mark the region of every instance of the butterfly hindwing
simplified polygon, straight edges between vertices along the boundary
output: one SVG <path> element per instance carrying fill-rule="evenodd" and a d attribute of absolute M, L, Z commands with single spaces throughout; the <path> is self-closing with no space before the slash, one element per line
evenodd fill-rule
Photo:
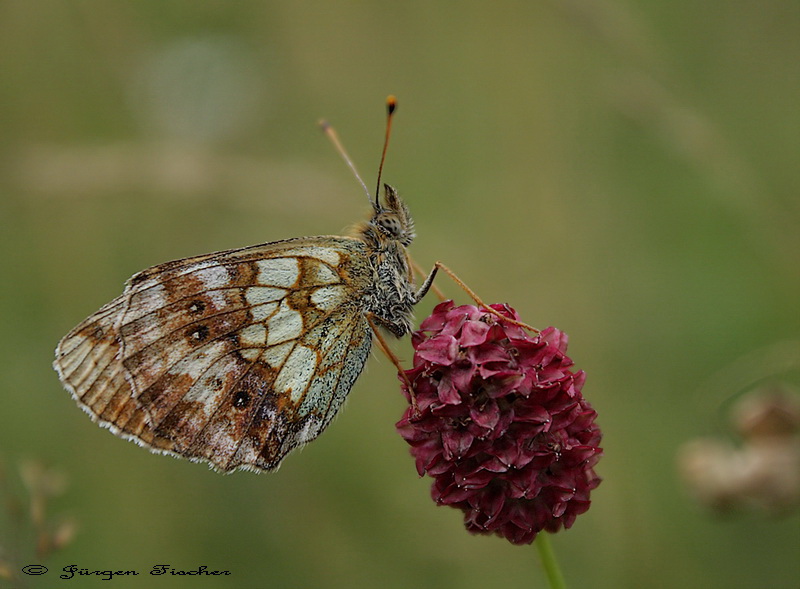
<path fill-rule="evenodd" d="M 150 449 L 208 462 L 223 472 L 243 468 L 273 470 L 290 450 L 315 438 L 326 427 L 362 370 L 371 346 L 370 330 L 364 314 L 364 287 L 369 269 L 363 242 L 349 238 L 328 236 L 289 240 L 170 262 L 143 271 L 130 279 L 123 294 L 79 325 L 58 344 L 55 366 L 62 380 L 81 406 L 93 417 L 119 435 L 137 441 Z"/>
<path fill-rule="evenodd" d="M 278 345 L 289 349 L 283 364 L 276 368 L 277 374 L 272 381 L 273 394 L 265 396 L 253 411 L 247 432 L 237 450 L 234 461 L 247 464 L 253 461 L 261 468 L 272 469 L 291 450 L 316 438 L 328 424 L 344 400 L 364 366 L 371 347 L 371 331 L 363 315 L 345 307 L 328 316 L 297 341 Z M 313 341 L 313 330 L 329 329 L 329 336 L 321 342 Z M 216 437 L 213 428 L 205 434 L 212 440 Z M 264 354 L 268 356 L 271 350 L 267 349 Z"/>

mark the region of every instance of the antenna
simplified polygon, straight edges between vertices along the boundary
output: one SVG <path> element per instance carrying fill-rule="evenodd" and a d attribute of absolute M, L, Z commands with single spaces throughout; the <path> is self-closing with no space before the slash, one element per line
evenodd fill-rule
<path fill-rule="evenodd" d="M 340 141 L 337 134 L 331 125 L 325 120 L 320 120 L 318 124 L 331 141 L 337 151 L 351 170 L 358 181 L 361 185 L 365 192 L 369 201 L 372 202 L 372 197 L 365 183 L 362 179 L 349 156 Z"/>
<path fill-rule="evenodd" d="M 384 163 L 388 147 L 390 135 L 393 116 L 397 106 L 397 101 L 395 95 L 389 95 L 386 100 L 387 114 L 386 130 L 385 137 L 378 173 L 376 190 L 375 195 L 375 205 L 376 209 L 380 208 L 379 199 L 381 176 Z"/>
<path fill-rule="evenodd" d="M 374 201 L 365 183 L 359 174 L 352 161 L 339 139 L 337 134 L 332 126 L 326 120 L 322 119 L 318 123 L 321 129 L 328 137 L 337 151 L 351 170 L 358 181 L 361 185 L 373 206 L 376 211 L 380 210 L 380 203 L 379 199 L 381 175 L 388 147 L 393 116 L 397 106 L 397 102 L 395 96 L 391 95 L 386 99 L 387 115 L 386 130 L 384 143 L 378 172 L 376 192 L 375 191 Z"/>

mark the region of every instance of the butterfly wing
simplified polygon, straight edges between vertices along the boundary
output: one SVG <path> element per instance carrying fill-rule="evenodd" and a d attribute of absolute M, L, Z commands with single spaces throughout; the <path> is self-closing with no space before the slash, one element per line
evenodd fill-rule
<path fill-rule="evenodd" d="M 64 385 L 84 410 L 114 433 L 157 451 L 208 462 L 223 472 L 237 469 L 274 470 L 289 451 L 314 439 L 327 426 L 363 368 L 371 346 L 371 332 L 364 314 L 364 293 L 371 279 L 363 241 L 328 236 L 288 240 L 165 263 L 131 277 L 122 295 L 82 322 L 58 343 L 54 365 Z"/>

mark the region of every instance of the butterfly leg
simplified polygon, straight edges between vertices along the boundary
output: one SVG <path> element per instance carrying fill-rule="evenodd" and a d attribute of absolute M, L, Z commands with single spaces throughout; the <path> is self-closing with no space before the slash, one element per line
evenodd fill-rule
<path fill-rule="evenodd" d="M 426 276 L 425 272 L 419 264 L 409 255 L 409 263 L 415 275 L 422 277 Z M 430 278 L 430 282 L 429 289 L 433 291 L 441 303 L 446 300 L 446 296 L 444 294 L 433 282 L 433 278 Z M 427 293 L 427 288 L 426 291 L 421 294 L 417 293 L 416 303 Z M 425 283 L 429 280 L 426 278 Z"/>
<path fill-rule="evenodd" d="M 412 384 L 406 375 L 403 367 L 398 357 L 392 352 L 380 331 L 376 320 L 376 316 L 369 312 L 366 316 L 368 322 L 375 336 L 381 350 L 394 365 L 396 367 L 398 375 L 404 382 L 408 390 L 415 416 L 419 414 L 419 410 L 413 388 Z"/>
<path fill-rule="evenodd" d="M 538 334 L 539 330 L 525 323 L 508 318 L 489 306 L 452 271 L 442 263 L 437 261 L 418 291 L 415 296 L 417 302 L 427 293 L 431 286 L 438 270 L 442 270 L 446 274 L 463 290 L 474 300 L 477 305 L 506 322 L 516 325 Z"/>
<path fill-rule="evenodd" d="M 433 282 L 440 267 L 444 267 L 437 261 L 434 266 L 423 282 L 420 287 L 414 295 L 415 299 L 414 304 L 418 303 L 427 293 L 431 289 Z M 417 270 L 422 276 L 421 268 Z M 434 289 L 436 293 L 439 289 Z"/>

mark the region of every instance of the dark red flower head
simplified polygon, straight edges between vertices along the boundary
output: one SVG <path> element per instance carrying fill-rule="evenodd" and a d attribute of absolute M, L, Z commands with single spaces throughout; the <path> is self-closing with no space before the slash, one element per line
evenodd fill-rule
<path fill-rule="evenodd" d="M 531 543 L 538 532 L 571 527 L 577 516 L 590 508 L 589 494 L 602 480 L 592 470 L 601 455 L 601 431 L 595 423 L 596 413 L 580 393 L 586 373 L 570 371 L 573 362 L 566 354 L 567 336 L 552 326 L 535 335 L 473 305 L 455 306 L 451 300 L 439 304 L 413 335 L 414 367 L 404 373 L 412 385 L 417 408 L 410 406 L 396 428 L 409 445 L 419 474 L 433 476 L 432 495 L 437 504 L 457 507 L 465 512 L 465 524 L 470 533 L 499 534 L 515 544 Z M 502 315 L 519 321 L 515 311 L 509 305 L 490 305 Z M 411 400 L 406 382 L 402 392 Z"/>

